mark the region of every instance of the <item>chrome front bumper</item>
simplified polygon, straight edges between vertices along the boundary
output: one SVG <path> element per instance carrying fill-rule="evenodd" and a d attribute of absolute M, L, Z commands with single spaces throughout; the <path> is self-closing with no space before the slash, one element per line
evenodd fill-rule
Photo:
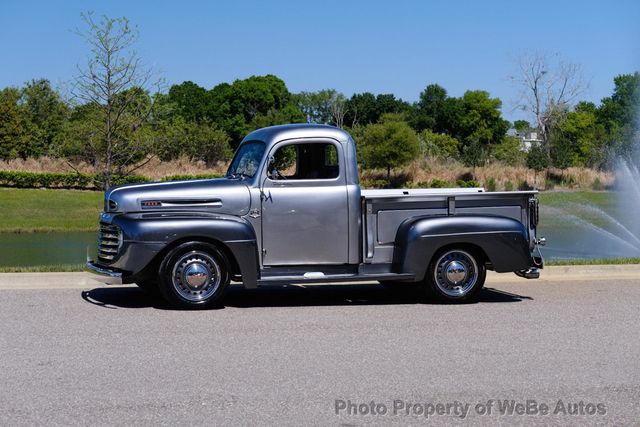
<path fill-rule="evenodd" d="M 122 272 L 114 270 L 109 269 L 98 265 L 93 261 L 88 259 L 86 263 L 86 267 L 93 272 L 108 277 L 105 281 L 106 284 L 111 284 L 118 285 L 122 284 Z"/>

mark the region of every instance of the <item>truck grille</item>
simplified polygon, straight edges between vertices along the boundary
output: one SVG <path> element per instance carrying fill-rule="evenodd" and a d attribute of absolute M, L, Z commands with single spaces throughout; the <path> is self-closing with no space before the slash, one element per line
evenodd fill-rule
<path fill-rule="evenodd" d="M 107 263 L 111 263 L 117 256 L 122 245 L 122 234 L 118 226 L 100 221 L 100 230 L 98 240 L 98 260 Z"/>

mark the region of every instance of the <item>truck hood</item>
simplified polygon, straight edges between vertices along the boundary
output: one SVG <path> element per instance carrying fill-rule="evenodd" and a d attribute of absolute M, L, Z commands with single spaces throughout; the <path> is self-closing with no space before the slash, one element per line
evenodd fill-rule
<path fill-rule="evenodd" d="M 234 179 L 219 178 L 212 179 L 134 184 L 124 185 L 113 187 L 105 192 L 105 212 L 116 212 L 123 213 L 138 212 L 195 211 L 227 214 L 240 216 L 248 213 L 250 206 L 250 193 L 246 182 Z"/>

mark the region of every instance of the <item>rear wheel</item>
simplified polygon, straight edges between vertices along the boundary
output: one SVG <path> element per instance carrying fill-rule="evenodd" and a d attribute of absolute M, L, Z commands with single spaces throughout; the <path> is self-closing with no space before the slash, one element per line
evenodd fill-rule
<path fill-rule="evenodd" d="M 450 248 L 440 252 L 434 257 L 427 270 L 425 282 L 428 293 L 439 300 L 447 302 L 462 302 L 475 300 L 484 284 L 486 276 L 486 267 L 478 255 L 465 249 L 457 248 Z"/>
<path fill-rule="evenodd" d="M 209 308 L 219 305 L 230 281 L 229 264 L 224 254 L 211 244 L 198 242 L 191 242 L 180 245 L 167 254 L 160 267 L 160 284 L 159 288 L 162 295 L 169 303 L 178 308 L 191 309 L 200 309 Z"/>

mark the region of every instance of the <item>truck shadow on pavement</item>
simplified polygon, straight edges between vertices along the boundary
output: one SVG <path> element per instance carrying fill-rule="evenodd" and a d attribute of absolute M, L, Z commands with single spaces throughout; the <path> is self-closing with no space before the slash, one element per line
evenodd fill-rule
<path fill-rule="evenodd" d="M 431 304 L 442 304 L 423 297 L 418 289 L 406 286 L 390 288 L 375 284 L 325 285 L 318 286 L 280 285 L 269 285 L 254 289 L 245 289 L 238 285 L 231 285 L 224 299 L 222 308 L 227 307 L 245 308 L 262 307 L 342 306 L 357 305 Z M 81 296 L 86 302 L 111 309 L 122 308 L 150 308 L 170 310 L 174 309 L 158 296 L 153 296 L 135 286 L 126 287 L 102 287 L 82 292 Z M 478 301 L 466 304 L 499 303 L 510 303 L 534 299 L 528 296 L 519 295 L 491 288 L 484 288 L 479 295 Z"/>

